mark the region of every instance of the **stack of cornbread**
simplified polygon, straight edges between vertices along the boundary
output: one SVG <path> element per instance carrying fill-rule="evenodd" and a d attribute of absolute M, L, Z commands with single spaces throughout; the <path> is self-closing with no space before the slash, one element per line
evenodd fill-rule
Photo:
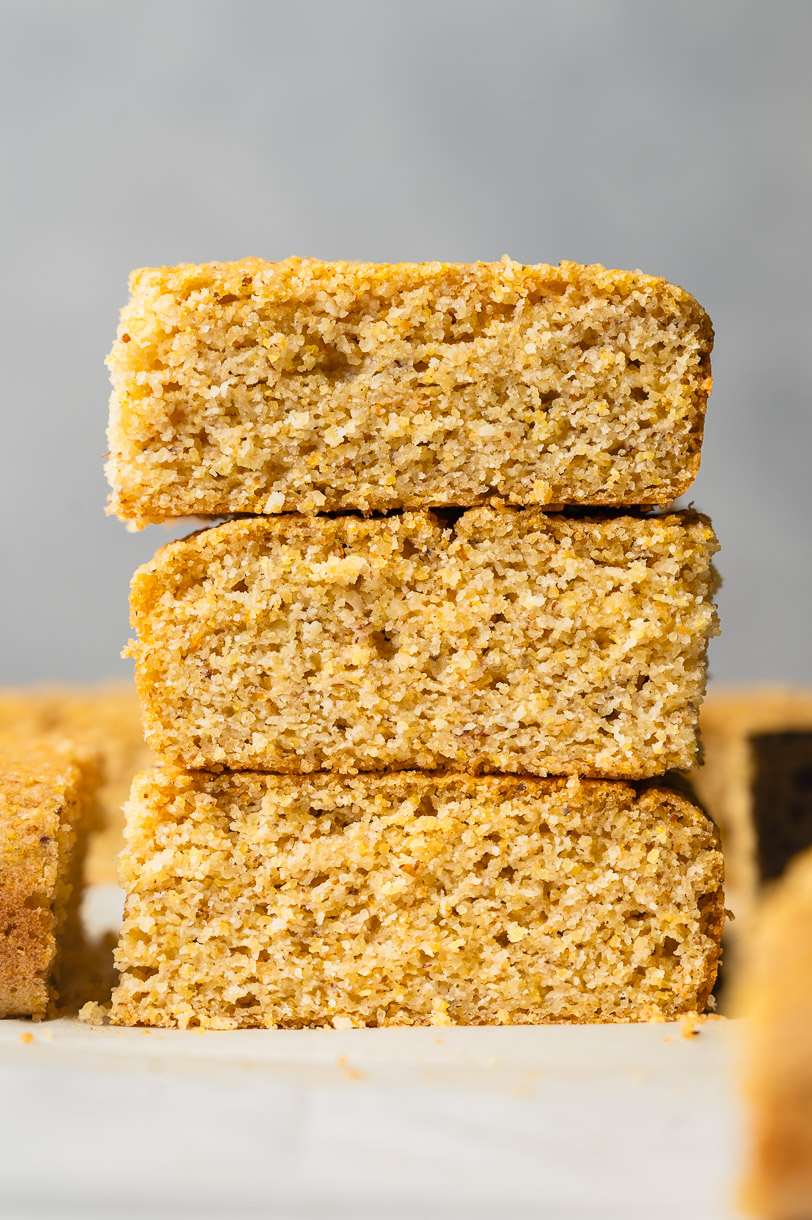
<path fill-rule="evenodd" d="M 113 352 L 109 466 L 113 512 L 138 525 L 190 515 L 233 518 L 161 549 L 132 582 L 133 655 L 147 740 L 162 762 L 133 782 L 121 876 L 127 895 L 111 1018 L 118 1023 L 215 1027 L 636 1020 L 703 1010 L 714 982 L 723 917 L 722 864 L 716 831 L 701 810 L 659 778 L 696 762 L 707 642 L 716 629 L 713 530 L 693 511 L 656 513 L 694 480 L 710 383 L 711 322 L 690 295 L 656 277 L 571 264 L 367 265 L 290 259 L 137 271 Z"/>

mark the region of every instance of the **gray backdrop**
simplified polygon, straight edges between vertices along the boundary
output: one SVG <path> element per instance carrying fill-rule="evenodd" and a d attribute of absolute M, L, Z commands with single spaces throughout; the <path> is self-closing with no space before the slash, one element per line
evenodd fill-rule
<path fill-rule="evenodd" d="M 0 6 L 3 290 L 0 294 L 2 350 L 0 680 L 89 679 L 127 670 L 117 656 L 128 635 L 126 603 L 129 575 L 171 532 L 156 526 L 134 536 L 104 514 L 103 452 L 108 378 L 103 365 L 132 266 L 288 254 L 372 260 L 475 260 L 510 255 L 523 262 L 572 260 L 642 268 L 685 285 L 712 314 L 718 334 L 703 467 L 692 498 L 712 515 L 722 542 L 724 635 L 711 652 L 715 678 L 812 680 L 809 616 L 810 576 L 809 236 L 812 201 L 810 3 L 703 0 L 674 5 L 643 0 L 427 0 L 275 3 L 258 0 L 132 0 L 128 3 L 6 0 Z"/>

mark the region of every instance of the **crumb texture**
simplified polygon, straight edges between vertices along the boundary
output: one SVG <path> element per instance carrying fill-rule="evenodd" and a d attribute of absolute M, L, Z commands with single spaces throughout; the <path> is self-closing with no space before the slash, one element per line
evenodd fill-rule
<path fill-rule="evenodd" d="M 137 270 L 109 361 L 112 383 L 107 474 L 112 488 L 111 511 L 140 525 L 181 515 L 460 506 L 488 503 L 585 505 L 664 504 L 687 490 L 698 471 L 713 340 L 711 321 L 688 292 L 644 273 L 573 264 L 525 266 L 514 263 L 373 265 L 292 259 L 277 264 L 249 258 L 243 262 Z"/>
<path fill-rule="evenodd" d="M 548 1021 L 630 1021 L 702 1010 L 714 981 L 723 914 L 722 865 L 715 828 L 699 809 L 668 789 L 586 781 L 414 774 L 351 777 L 189 773 L 164 767 L 136 778 L 129 807 L 123 880 L 128 896 L 117 959 L 122 978 L 113 999 L 112 1018 L 116 1023 L 210 1028 L 456 1024 L 532 1024 Z"/>
<path fill-rule="evenodd" d="M 715 539 L 706 519 L 689 512 L 658 518 L 574 519 L 531 511 L 478 509 L 463 514 L 450 529 L 431 513 L 415 512 L 377 520 L 282 517 L 229 522 L 166 547 L 134 577 L 130 607 L 138 638 L 132 647 L 148 742 L 164 760 L 193 768 L 310 772 L 418 768 L 642 778 L 694 763 L 697 749 L 697 709 L 704 690 L 707 639 L 717 629 L 713 604 Z"/>
<path fill-rule="evenodd" d="M 112 681 L 91 685 L 0 688 L 0 741 L 18 740 L 44 735 L 61 736 L 99 754 L 103 761 L 103 778 L 97 795 L 102 814 L 101 826 L 90 836 L 86 867 L 88 884 L 107 884 L 116 882 L 115 858 L 123 847 L 123 805 L 128 796 L 134 775 L 153 764 L 155 758 L 144 742 L 138 700 L 133 683 Z"/>
<path fill-rule="evenodd" d="M 78 910 L 85 839 L 96 812 L 93 796 L 98 777 L 94 759 L 63 740 L 43 739 L 0 743 L 0 1016 L 45 1016 L 53 1002 L 62 953 L 78 935 Z"/>
<path fill-rule="evenodd" d="M 749 944 L 748 967 L 739 990 L 739 1009 L 745 1017 L 747 1090 L 750 1140 L 746 1202 L 752 1213 L 776 1220 L 802 1220 L 809 1215 L 812 1196 L 812 1010 L 812 850 L 799 856 L 762 906 L 753 939 Z"/>

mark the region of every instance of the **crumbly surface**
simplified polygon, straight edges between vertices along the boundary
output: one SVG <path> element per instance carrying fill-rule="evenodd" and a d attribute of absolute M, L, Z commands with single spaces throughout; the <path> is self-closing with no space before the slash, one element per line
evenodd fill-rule
<path fill-rule="evenodd" d="M 690 512 L 657 518 L 576 519 L 539 512 L 481 508 L 466 512 L 449 527 L 431 513 L 413 512 L 382 519 L 278 517 L 234 521 L 164 547 L 133 578 L 130 613 L 139 638 L 131 646 L 148 742 L 163 760 L 193 768 L 307 772 L 318 770 L 357 771 L 414 768 L 642 778 L 694 763 L 697 749 L 697 709 L 704 690 L 706 645 L 716 628 L 711 557 L 718 547 L 707 519 Z"/>
<path fill-rule="evenodd" d="M 111 512 L 141 525 L 181 515 L 462 506 L 490 503 L 529 505 L 663 505 L 689 488 L 698 470 L 706 401 L 710 390 L 711 322 L 695 300 L 680 288 L 647 274 L 573 264 L 525 266 L 515 263 L 373 265 L 292 259 L 279 263 L 248 261 L 139 270 L 130 279 L 131 292 L 108 363 L 112 378 L 107 475 L 112 487 Z"/>
<path fill-rule="evenodd" d="M 113 998 L 112 1019 L 116 1023 L 219 1028 L 455 1024 L 533 1024 L 548 1021 L 633 1021 L 703 1010 L 715 977 L 723 915 L 723 868 L 716 829 L 699 809 L 668 789 L 586 781 L 406 773 L 346 778 L 329 775 L 209 774 L 165 768 L 138 776 L 127 811 L 127 848 L 121 870 L 128 897 L 116 961 L 123 975 Z"/>
<path fill-rule="evenodd" d="M 812 777 L 812 690 L 769 685 L 748 687 L 712 688 L 701 708 L 700 723 L 704 751 L 704 763 L 691 777 L 693 788 L 720 828 L 726 863 L 726 900 L 736 919 L 729 926 L 729 936 L 739 942 L 746 937 L 752 921 L 763 872 L 761 860 L 781 840 L 784 844 L 782 867 L 791 854 L 804 845 L 802 820 L 791 815 L 792 794 L 781 788 L 782 781 L 802 789 L 806 767 L 811 781 Z M 798 772 L 797 786 L 788 773 L 791 757 L 779 758 L 766 741 L 759 753 L 756 740 L 790 732 L 804 734 L 807 742 L 796 742 L 792 773 Z M 756 800 L 760 785 L 762 797 L 757 811 Z M 789 835 L 789 822 L 795 823 Z"/>
<path fill-rule="evenodd" d="M 152 765 L 154 757 L 144 742 L 137 696 L 133 683 L 113 681 L 85 686 L 0 688 L 0 740 L 52 734 L 63 736 L 98 753 L 103 761 L 103 778 L 98 793 L 103 819 L 99 829 L 91 835 L 88 847 L 86 869 L 88 884 L 116 882 L 116 858 L 123 846 L 123 804 L 127 799 L 134 774 Z"/>
<path fill-rule="evenodd" d="M 800 855 L 760 909 L 753 943 L 749 946 L 748 967 L 739 986 L 739 1009 L 746 1018 L 746 1076 L 750 1139 L 747 1160 L 746 1204 L 749 1212 L 775 1220 L 807 1220 L 812 1199 L 812 958 L 812 851 Z"/>
<path fill-rule="evenodd" d="M 46 1016 L 59 983 L 59 956 L 78 936 L 78 915 L 85 839 L 96 815 L 94 795 L 98 776 L 94 758 L 65 741 L 45 738 L 0 743 L 0 1017 L 28 1015 L 38 1017 Z"/>

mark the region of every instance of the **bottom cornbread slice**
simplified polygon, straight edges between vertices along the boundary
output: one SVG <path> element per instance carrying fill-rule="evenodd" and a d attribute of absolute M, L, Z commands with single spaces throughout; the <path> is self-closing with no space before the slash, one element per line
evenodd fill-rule
<path fill-rule="evenodd" d="M 723 918 L 723 869 L 716 828 L 696 806 L 668 788 L 614 782 L 416 773 L 340 777 L 318 773 L 303 777 L 259 773 L 213 774 L 166 768 L 136 776 L 127 812 L 127 845 L 121 867 L 128 900 L 116 959 L 121 975 L 110 1013 L 114 1023 L 210 1028 L 456 1024 L 522 1024 L 555 1021 L 631 1021 L 703 1010 L 714 983 Z"/>
<path fill-rule="evenodd" d="M 88 831 L 94 827 L 97 815 L 95 795 L 99 777 L 96 757 L 68 742 L 44 738 L 0 743 L 0 1017 L 19 1016 L 45 1017 L 53 1007 L 57 991 L 73 988 L 70 973 L 81 946 L 79 914 L 85 846 Z"/>

